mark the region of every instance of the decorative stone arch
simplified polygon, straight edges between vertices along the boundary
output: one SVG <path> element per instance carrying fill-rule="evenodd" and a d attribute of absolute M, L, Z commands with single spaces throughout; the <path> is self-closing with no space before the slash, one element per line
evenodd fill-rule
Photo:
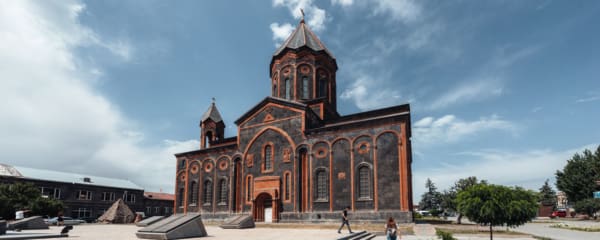
<path fill-rule="evenodd" d="M 289 135 L 289 134 L 280 128 L 272 126 L 269 126 L 262 128 L 259 132 L 255 134 L 245 147 L 243 155 L 246 156 L 249 150 L 257 139 L 264 133 L 269 130 L 272 130 L 279 133 L 287 139 L 292 149 L 293 149 L 297 148 L 293 140 Z"/>
<path fill-rule="evenodd" d="M 229 203 L 230 209 L 234 212 L 241 212 L 244 200 L 243 199 L 243 188 L 244 190 L 243 181 L 244 183 L 243 176 L 243 157 L 240 153 L 235 153 L 231 158 L 232 160 L 230 170 L 230 179 L 233 179 L 229 182 L 230 186 L 230 192 L 229 200 L 230 204 Z"/>

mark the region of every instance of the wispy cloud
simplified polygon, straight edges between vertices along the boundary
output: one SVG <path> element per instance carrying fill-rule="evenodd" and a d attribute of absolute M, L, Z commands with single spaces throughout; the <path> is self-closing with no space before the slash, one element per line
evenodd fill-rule
<path fill-rule="evenodd" d="M 109 37 L 100 35 L 88 27 L 81 24 L 78 18 L 85 10 L 85 5 L 78 1 L 0 1 L 0 41 L 0 95 L 4 98 L 0 103 L 0 130 L 6 137 L 0 139 L 0 159 L 8 164 L 129 179 L 149 189 L 160 189 L 171 190 L 174 176 L 173 152 L 196 149 L 199 142 L 195 140 L 183 141 L 166 140 L 158 144 L 148 145 L 142 132 L 137 131 L 135 120 L 128 119 L 117 106 L 95 89 L 94 83 L 102 73 L 101 66 L 86 66 L 75 50 L 82 47 L 95 48 L 111 52 L 115 60 L 127 60 L 133 57 L 131 48 L 127 41 L 108 42 Z"/>
<path fill-rule="evenodd" d="M 362 75 L 355 80 L 349 87 L 344 90 L 340 96 L 341 99 L 354 101 L 355 105 L 362 110 L 370 110 L 399 104 L 402 99 L 398 90 L 390 89 L 380 89 L 377 87 L 376 80 L 371 77 L 366 75 Z"/>
<path fill-rule="evenodd" d="M 483 117 L 474 121 L 468 121 L 462 120 L 453 115 L 446 115 L 440 118 L 428 117 L 422 118 L 414 123 L 412 127 L 413 137 L 416 146 L 424 148 L 441 144 L 459 142 L 467 137 L 472 137 L 484 132 L 495 130 L 506 131 L 515 134 L 518 129 L 514 123 L 502 119 L 496 115 L 493 115 L 489 117 Z"/>
<path fill-rule="evenodd" d="M 292 16 L 296 19 L 302 19 L 302 14 L 301 9 L 303 10 L 306 16 L 306 22 L 311 29 L 316 32 L 322 31 L 326 28 L 325 24 L 327 20 L 327 14 L 325 10 L 319 7 L 311 0 L 273 0 L 273 7 L 286 7 L 289 11 Z M 291 32 L 289 29 L 293 29 L 292 24 L 288 23 L 271 23 L 270 27 L 273 33 L 273 38 L 278 46 L 283 41 L 288 37 Z M 289 31 L 289 33 L 284 36 L 283 34 Z"/>
<path fill-rule="evenodd" d="M 586 97 L 580 98 L 576 100 L 576 103 L 583 103 L 596 101 L 600 100 L 600 91 L 596 92 L 588 92 L 588 93 Z"/>
<path fill-rule="evenodd" d="M 544 149 L 534 149 L 522 151 L 498 150 L 489 150 L 459 153 L 453 157 L 460 157 L 462 160 L 449 165 L 437 167 L 430 167 L 426 169 L 416 169 L 413 174 L 414 178 L 414 193 L 413 198 L 418 201 L 421 195 L 425 191 L 424 184 L 426 179 L 431 178 L 440 190 L 449 188 L 457 180 L 470 176 L 475 176 L 479 179 L 484 179 L 494 184 L 512 185 L 516 185 L 535 190 L 539 189 L 547 178 L 554 182 L 554 173 L 564 167 L 567 159 L 571 158 L 576 152 L 581 152 L 585 149 L 594 149 L 598 146 L 597 143 L 564 150 Z"/>
<path fill-rule="evenodd" d="M 454 104 L 467 102 L 475 100 L 479 100 L 502 95 L 503 91 L 503 85 L 501 79 L 481 79 L 475 82 L 467 82 L 460 85 L 451 90 L 444 93 L 436 99 L 429 105 L 429 109 L 435 110 L 436 109 L 440 109 Z"/>
<path fill-rule="evenodd" d="M 375 5 L 373 9 L 373 14 L 377 15 L 382 14 L 388 14 L 395 20 L 403 22 L 408 23 L 412 22 L 416 20 L 421 16 L 422 10 L 421 6 L 414 1 L 410 0 L 378 0 L 371 3 Z"/>

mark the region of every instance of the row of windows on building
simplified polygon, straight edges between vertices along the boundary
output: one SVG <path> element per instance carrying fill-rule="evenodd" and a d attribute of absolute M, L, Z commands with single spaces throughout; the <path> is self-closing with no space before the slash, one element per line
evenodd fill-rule
<path fill-rule="evenodd" d="M 303 76 L 301 81 L 302 85 L 302 89 L 301 93 L 302 95 L 302 99 L 310 99 L 310 93 L 309 86 L 310 82 L 308 76 Z M 292 83 L 292 79 L 289 77 L 283 81 L 284 87 L 284 95 L 285 99 L 292 99 L 292 90 L 293 88 Z M 318 81 L 318 86 L 317 97 L 325 97 L 327 94 L 327 78 L 323 78 Z M 278 95 L 277 85 L 275 83 L 273 86 L 273 95 Z"/>
<path fill-rule="evenodd" d="M 86 208 L 76 208 L 78 209 L 73 209 L 71 212 L 71 217 L 76 218 L 88 218 L 92 217 L 93 212 L 92 209 Z M 156 214 L 160 214 L 161 207 L 146 207 L 146 211 L 145 213 L 149 215 Z M 168 215 L 168 214 L 172 213 L 172 211 L 171 207 L 164 207 L 164 215 Z M 104 214 L 107 210 L 108 209 L 104 209 L 100 211 L 99 212 L 98 216 Z M 154 210 L 154 213 L 151 211 Z"/>
<path fill-rule="evenodd" d="M 46 198 L 61 199 L 61 188 L 43 187 L 39 187 L 42 197 Z M 74 197 L 78 200 L 93 200 L 93 192 L 86 190 L 77 190 Z M 115 201 L 117 195 L 113 192 L 102 192 L 100 199 L 102 201 Z M 124 193 L 123 198 L 126 202 L 135 203 L 135 194 L 131 193 Z"/>
<path fill-rule="evenodd" d="M 206 180 L 203 182 L 202 193 L 202 201 L 203 205 L 211 205 L 213 197 L 213 185 L 212 180 Z M 226 205 L 227 203 L 228 192 L 227 181 L 226 179 L 221 179 L 219 182 L 217 192 L 217 196 L 216 200 L 218 205 Z M 188 198 L 188 205 L 198 205 L 198 184 L 195 180 L 190 183 L 190 190 Z M 178 200 L 179 200 L 178 206 L 183 207 L 184 192 L 183 188 L 180 188 Z"/>
<path fill-rule="evenodd" d="M 371 199 L 371 190 L 372 186 L 371 169 L 369 165 L 361 165 L 358 169 L 357 179 L 358 181 L 358 196 L 359 200 L 366 200 Z M 316 190 L 315 201 L 327 201 L 329 198 L 329 177 L 325 168 L 320 168 L 315 171 L 315 182 Z M 283 178 L 283 200 L 288 202 L 291 198 L 291 189 L 292 191 L 291 182 L 291 172 L 285 172 Z M 252 199 L 252 183 L 253 185 L 252 175 L 248 175 L 246 179 L 246 201 L 250 202 Z"/>

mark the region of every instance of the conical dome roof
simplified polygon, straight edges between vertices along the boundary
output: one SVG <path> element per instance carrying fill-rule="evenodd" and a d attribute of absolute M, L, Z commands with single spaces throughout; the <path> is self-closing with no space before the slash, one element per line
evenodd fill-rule
<path fill-rule="evenodd" d="M 336 59 L 331 53 L 319 39 L 310 29 L 305 23 L 303 18 L 297 27 L 288 38 L 276 51 L 273 55 L 275 57 L 283 53 L 285 49 L 292 49 L 296 50 L 302 47 L 307 47 L 315 51 L 325 51 L 332 59 Z"/>

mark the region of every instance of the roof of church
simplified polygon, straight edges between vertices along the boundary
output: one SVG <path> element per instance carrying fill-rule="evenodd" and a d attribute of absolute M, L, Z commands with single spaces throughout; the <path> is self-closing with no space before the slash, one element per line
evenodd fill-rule
<path fill-rule="evenodd" d="M 298 49 L 305 46 L 315 51 L 323 51 L 327 53 L 331 58 L 336 59 L 333 55 L 310 29 L 305 23 L 303 18 L 297 27 L 288 38 L 276 51 L 272 56 L 276 56 L 282 53 L 286 48 L 291 49 Z"/>
<path fill-rule="evenodd" d="M 203 122 L 207 120 L 208 119 L 210 119 L 217 123 L 223 121 L 221 116 L 216 106 L 214 100 L 211 105 L 207 111 L 202 115 L 201 122 Z"/>

